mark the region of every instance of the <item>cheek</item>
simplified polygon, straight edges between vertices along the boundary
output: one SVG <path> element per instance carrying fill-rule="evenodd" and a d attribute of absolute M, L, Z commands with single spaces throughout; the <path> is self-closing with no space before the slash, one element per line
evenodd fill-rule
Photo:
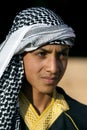
<path fill-rule="evenodd" d="M 65 74 L 65 72 L 67 67 L 68 61 L 66 60 L 63 65 L 63 68 Z"/>
<path fill-rule="evenodd" d="M 67 65 L 68 61 L 67 63 L 67 60 L 64 60 L 62 61 L 60 66 L 63 73 L 65 72 Z"/>
<path fill-rule="evenodd" d="M 67 61 L 62 61 L 60 65 L 60 78 L 59 76 L 60 80 L 59 78 L 60 81 L 63 76 L 66 70 L 67 65 Z"/>
<path fill-rule="evenodd" d="M 26 62 L 24 62 L 24 68 L 26 77 L 29 77 L 36 71 L 37 67 L 34 62 L 30 61 Z"/>
<path fill-rule="evenodd" d="M 63 68 L 66 69 L 67 65 L 67 61 L 63 62 Z"/>
<path fill-rule="evenodd" d="M 38 79 L 38 75 L 40 75 L 41 65 L 42 64 L 38 63 L 36 59 L 30 57 L 27 59 L 28 58 L 24 59 L 24 69 L 26 78 L 28 82 L 32 84 L 34 82 L 32 81 L 36 81 Z"/>
<path fill-rule="evenodd" d="M 31 64 L 26 64 L 25 66 L 24 64 L 25 76 L 26 78 L 29 83 L 32 84 L 33 80 L 34 80 L 34 76 L 35 70 L 34 71 L 35 67 L 32 65 L 31 67 Z"/>

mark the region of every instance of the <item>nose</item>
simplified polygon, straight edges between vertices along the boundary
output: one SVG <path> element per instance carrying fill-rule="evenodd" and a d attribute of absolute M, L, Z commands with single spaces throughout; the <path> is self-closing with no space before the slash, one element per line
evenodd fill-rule
<path fill-rule="evenodd" d="M 58 72 L 60 63 L 56 57 L 54 56 L 50 56 L 50 57 L 47 64 L 47 71 L 48 71 L 55 74 L 56 73 Z"/>

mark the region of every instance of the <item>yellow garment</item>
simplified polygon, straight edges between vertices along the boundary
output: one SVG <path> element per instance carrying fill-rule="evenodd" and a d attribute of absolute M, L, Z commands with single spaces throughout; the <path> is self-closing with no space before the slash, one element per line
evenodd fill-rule
<path fill-rule="evenodd" d="M 53 94 L 52 100 L 51 102 L 41 115 L 38 115 L 38 114 L 32 105 L 29 101 L 24 95 L 21 91 L 19 97 L 20 110 L 20 113 L 22 117 L 23 118 L 25 123 L 29 129 L 30 130 L 46 130 L 50 128 L 50 127 L 53 123 L 63 111 L 65 111 L 69 109 L 68 105 L 64 99 L 63 95 L 59 94 L 55 91 Z"/>

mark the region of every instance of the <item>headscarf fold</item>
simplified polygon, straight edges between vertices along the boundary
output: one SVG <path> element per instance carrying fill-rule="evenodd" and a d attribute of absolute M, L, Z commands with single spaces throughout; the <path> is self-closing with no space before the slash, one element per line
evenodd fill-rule
<path fill-rule="evenodd" d="M 42 7 L 31 7 L 33 8 L 28 8 L 18 13 L 15 18 L 11 29 L 6 37 L 5 41 L 0 45 L 0 129 L 7 130 L 20 130 L 20 120 L 18 114 L 19 116 L 17 109 L 18 95 L 22 85 L 24 75 L 23 62 L 22 58 L 23 58 L 22 54 L 26 51 L 30 51 L 34 50 L 43 45 L 47 44 L 51 44 L 53 43 L 66 45 L 71 46 L 73 45 L 72 39 L 76 38 L 75 37 L 75 34 L 73 29 L 64 23 L 64 22 L 60 17 L 50 10 L 46 8 Z"/>

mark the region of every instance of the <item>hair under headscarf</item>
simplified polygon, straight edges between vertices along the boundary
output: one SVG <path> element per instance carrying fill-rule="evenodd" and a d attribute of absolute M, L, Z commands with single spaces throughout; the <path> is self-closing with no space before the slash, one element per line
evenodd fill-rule
<path fill-rule="evenodd" d="M 48 44 L 52 44 L 53 42 L 57 44 L 60 44 L 72 46 L 73 44 L 72 39 L 75 38 L 75 34 L 72 28 L 65 24 L 63 20 L 57 15 L 52 11 L 46 8 L 42 7 L 31 7 L 33 8 L 28 8 L 24 10 L 23 10 L 17 14 L 13 22 L 12 28 L 11 29 L 6 37 L 5 41 L 0 45 L 0 78 L 1 76 L 0 83 L 0 129 L 5 130 L 19 130 L 20 128 L 20 123 L 19 112 L 17 108 L 18 96 L 20 90 L 22 85 L 24 74 L 23 64 L 22 55 L 25 51 L 30 51 L 34 50 L 43 45 Z"/>

